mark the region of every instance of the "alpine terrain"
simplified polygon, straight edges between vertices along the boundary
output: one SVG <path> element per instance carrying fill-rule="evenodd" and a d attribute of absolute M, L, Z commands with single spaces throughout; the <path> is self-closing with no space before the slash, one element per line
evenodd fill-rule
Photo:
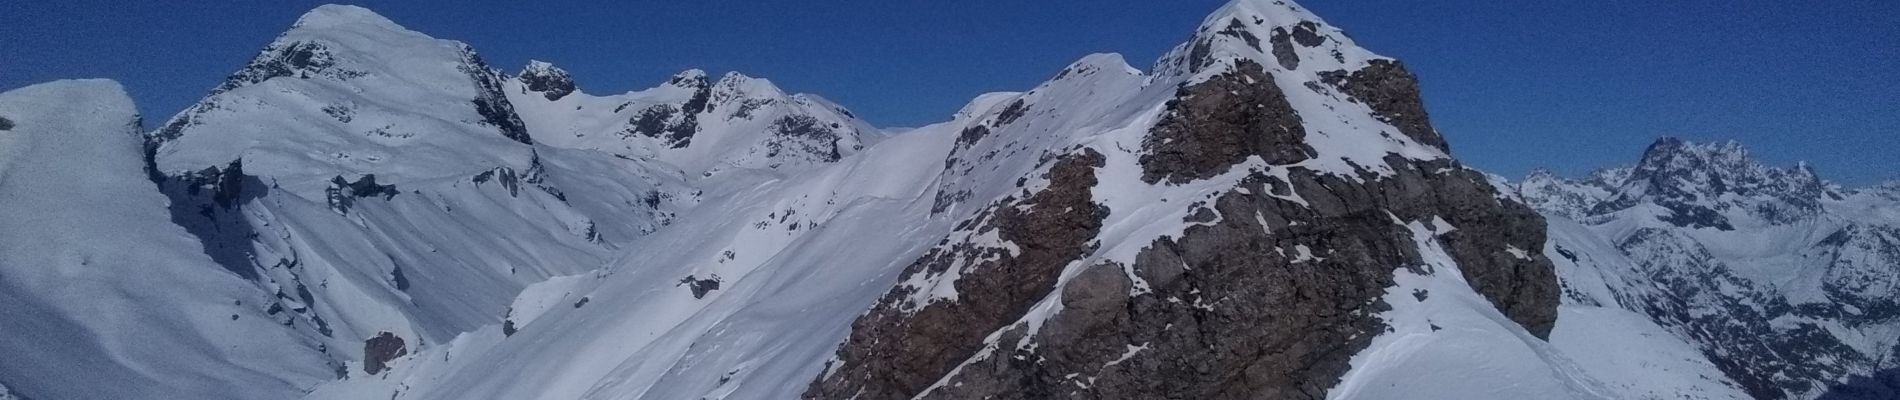
<path fill-rule="evenodd" d="M 765 78 L 687 70 L 642 91 L 596 95 L 561 67 L 538 61 L 509 72 L 487 63 L 471 46 L 409 30 L 363 7 L 324 5 L 306 14 L 197 103 L 142 132 L 141 116 L 117 82 L 57 81 L 0 93 L 0 328 L 0 399 L 1852 399 L 1900 397 L 1900 184 L 1854 189 L 1824 181 L 1811 167 L 1764 167 L 1738 145 L 1659 140 L 1633 165 L 1573 179 L 1540 172 L 1517 183 L 1464 166 L 1428 117 L 1416 75 L 1288 0 L 1235 0 L 1210 14 L 1178 47 L 1143 69 L 1114 54 L 1087 55 L 1026 91 L 983 94 L 937 125 L 883 130 L 819 95 L 787 93 Z"/>

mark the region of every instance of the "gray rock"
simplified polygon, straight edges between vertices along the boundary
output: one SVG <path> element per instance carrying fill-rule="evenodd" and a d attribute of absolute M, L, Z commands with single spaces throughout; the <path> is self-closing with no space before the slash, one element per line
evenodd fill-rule
<path fill-rule="evenodd" d="M 1250 156 L 1259 156 L 1274 165 L 1292 164 L 1310 158 L 1316 153 L 1305 141 L 1306 133 L 1299 117 L 1277 85 L 1253 83 L 1274 81 L 1257 62 L 1239 60 L 1233 71 L 1180 90 L 1151 134 L 1143 143 L 1145 154 L 1139 159 L 1144 171 L 1143 180 L 1152 183 L 1164 180 L 1178 184 L 1212 177 L 1224 173 Z"/>
<path fill-rule="evenodd" d="M 1449 152 L 1448 144 L 1431 125 L 1419 91 L 1417 79 L 1400 63 L 1390 60 L 1372 60 L 1366 68 L 1348 73 L 1344 71 L 1335 71 L 1322 74 L 1326 81 L 1370 107 L 1381 121 L 1391 124 L 1403 134 L 1420 143 Z"/>
<path fill-rule="evenodd" d="M 561 99 L 577 90 L 576 84 L 570 74 L 565 70 L 543 63 L 538 63 L 524 69 L 517 77 L 529 91 L 540 93 L 549 101 L 553 101 Z"/>
<path fill-rule="evenodd" d="M 1379 299 L 1392 284 L 1396 267 L 1422 264 L 1409 230 L 1393 224 L 1387 213 L 1412 222 L 1443 218 L 1460 229 L 1443 241 L 1477 291 L 1538 337 L 1547 337 L 1554 323 L 1558 288 L 1548 259 L 1522 260 L 1508 254 L 1506 246 L 1541 251 L 1543 221 L 1523 206 L 1494 201 L 1493 190 L 1477 173 L 1438 161 L 1402 168 L 1397 176 L 1364 184 L 1300 169 L 1290 184 L 1314 206 L 1310 208 L 1267 195 L 1278 179 L 1258 174 L 1211 204 L 1220 215 L 1258 215 L 1262 218 L 1227 218 L 1216 224 L 1190 227 L 1181 238 L 1160 238 L 1138 256 L 1133 269 L 1154 293 L 1130 297 L 1121 265 L 1096 266 L 1073 279 L 1063 291 L 1064 309 L 1033 336 L 1034 350 L 1006 349 L 965 369 L 929 398 L 1261 398 L 1318 399 L 1347 371 L 1349 359 L 1386 328 L 1376 314 L 1390 308 Z M 1289 257 L 1301 245 L 1320 253 L 1318 260 L 1297 262 Z"/>
<path fill-rule="evenodd" d="M 389 332 L 381 332 L 380 334 L 365 341 L 364 356 L 364 371 L 369 374 L 377 374 L 387 369 L 387 363 L 397 358 L 407 355 L 405 344 L 402 338 Z"/>
<path fill-rule="evenodd" d="M 1385 160 L 1396 172 L 1387 178 L 1364 172 L 1354 179 L 1294 167 L 1285 181 L 1258 172 L 1181 220 L 1189 226 L 1181 237 L 1161 237 L 1137 255 L 1134 265 L 1095 265 L 1063 287 L 1064 308 L 1032 334 L 1023 326 L 1010 326 L 1050 292 L 1064 265 L 1085 256 L 1100 221 L 1076 210 L 1090 209 L 1085 157 L 1066 157 L 1051 170 L 1052 186 L 1024 201 L 1005 199 L 958 227 L 967 230 L 995 230 L 1024 250 L 1018 257 L 965 243 L 947 243 L 910 266 L 905 275 L 944 273 L 956 259 L 998 259 L 965 269 L 956 284 L 959 301 L 906 305 L 912 289 L 899 286 L 858 322 L 838 353 L 843 365 L 807 390 L 806 398 L 909 398 L 947 376 L 952 383 L 932 391 L 926 398 L 1322 398 L 1349 368 L 1349 360 L 1387 327 L 1376 315 L 1390 307 L 1381 300 L 1399 267 L 1425 268 L 1410 230 L 1391 219 L 1426 223 L 1440 218 L 1458 228 L 1440 238 L 1469 283 L 1503 313 L 1538 337 L 1548 337 L 1554 324 L 1560 291 L 1550 261 L 1540 256 L 1546 239 L 1543 218 L 1524 205 L 1501 199 L 1485 177 L 1450 160 L 1415 161 L 1392 155 Z M 1226 172 L 1251 154 L 1284 164 L 1310 157 L 1297 118 L 1270 104 L 1278 95 L 1273 85 L 1243 85 L 1245 77 L 1269 83 L 1258 64 L 1184 90 L 1154 131 L 1142 163 L 1149 181 L 1190 182 Z M 1151 292 L 1131 296 L 1128 270 L 1147 283 Z M 999 330 L 999 346 L 983 358 L 984 337 Z M 1300 245 L 1318 253 L 1314 260 L 1290 259 Z M 1257 129 L 1279 121 L 1292 121 L 1283 129 Z M 1301 196 L 1306 205 L 1268 194 Z M 1510 253 L 1513 247 L 1533 256 L 1525 260 Z M 1260 218 L 1217 218 L 1212 215 L 1256 215 Z"/>
<path fill-rule="evenodd" d="M 1085 254 L 1108 210 L 1091 202 L 1091 189 L 1097 182 L 1093 171 L 1104 164 L 1106 157 L 1092 150 L 1062 156 L 1048 171 L 1049 187 L 1025 199 L 1005 199 L 961 226 L 982 231 L 997 230 L 1002 239 L 1018 244 L 1022 251 L 1013 257 L 999 249 L 974 247 L 966 243 L 935 248 L 905 270 L 904 276 L 941 274 L 959 259 L 992 259 L 966 268 L 955 284 L 961 301 L 923 305 L 907 304 L 913 289 L 900 287 L 887 294 L 871 311 L 854 323 L 852 334 L 838 354 L 845 364 L 835 373 L 814 383 L 805 394 L 805 398 L 909 398 L 937 380 L 981 348 L 986 334 L 1024 314 L 1034 303 L 1050 293 L 1063 267 Z"/>

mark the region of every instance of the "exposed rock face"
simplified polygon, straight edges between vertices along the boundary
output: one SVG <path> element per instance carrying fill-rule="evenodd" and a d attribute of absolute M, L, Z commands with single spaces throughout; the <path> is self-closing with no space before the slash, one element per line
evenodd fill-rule
<path fill-rule="evenodd" d="M 836 123 L 829 124 L 807 115 L 787 115 L 773 122 L 771 129 L 773 133 L 773 140 L 767 143 L 769 157 L 777 158 L 788 154 L 802 154 L 815 156 L 819 162 L 836 162 L 842 157 L 839 147 L 840 135 L 837 130 L 845 128 Z"/>
<path fill-rule="evenodd" d="M 400 337 L 388 332 L 382 332 L 377 336 L 366 340 L 364 350 L 364 372 L 374 375 L 385 370 L 388 362 L 408 354 L 404 340 Z"/>
<path fill-rule="evenodd" d="M 477 174 L 470 181 L 478 186 L 492 182 L 499 184 L 508 191 L 510 197 L 519 197 L 523 187 L 537 189 L 563 202 L 567 201 L 566 193 L 560 189 L 550 184 L 547 180 L 547 173 L 540 157 L 537 152 L 531 159 L 529 168 L 524 171 L 518 172 L 510 167 L 500 167 Z M 396 193 L 393 186 L 389 186 L 389 190 L 376 193 L 385 193 L 392 196 Z M 656 198 L 653 203 L 658 203 Z"/>
<path fill-rule="evenodd" d="M 700 279 L 695 276 L 688 276 L 682 279 L 677 286 L 683 286 L 689 289 L 695 299 L 703 299 L 707 294 L 720 288 L 721 281 L 719 277 L 715 276 L 708 279 Z M 581 302 L 576 304 L 577 308 L 586 302 L 584 298 Z"/>
<path fill-rule="evenodd" d="M 1309 21 L 1304 21 L 1294 26 L 1291 30 L 1284 28 L 1277 28 L 1273 30 L 1270 40 L 1273 54 L 1283 68 L 1290 70 L 1298 69 L 1300 61 L 1294 47 L 1296 43 L 1300 46 L 1309 47 L 1316 47 L 1324 44 L 1327 39 L 1318 33 L 1319 26 Z"/>
<path fill-rule="evenodd" d="M 260 177 L 246 173 L 243 168 L 244 159 L 234 160 L 224 167 L 209 167 L 199 171 L 168 175 L 157 173 L 148 152 L 146 163 L 149 177 L 170 201 L 171 221 L 184 228 L 199 240 L 206 255 L 225 269 L 245 279 L 268 285 L 274 290 L 266 308 L 266 315 L 284 326 L 308 326 L 313 334 L 329 337 L 334 333 L 329 322 L 316 312 L 314 294 L 296 275 L 277 278 L 263 274 L 267 269 L 293 270 L 302 266 L 296 259 L 279 259 L 274 262 L 260 261 L 254 242 L 260 234 L 246 218 L 246 207 L 272 190 Z"/>
<path fill-rule="evenodd" d="M 661 139 L 670 148 L 684 148 L 690 146 L 692 139 L 699 131 L 699 122 L 700 114 L 709 111 L 712 86 L 704 72 L 698 71 L 689 71 L 677 75 L 669 80 L 668 85 L 691 90 L 695 93 L 688 101 L 681 105 L 659 104 L 651 106 L 629 120 L 629 134 Z"/>
<path fill-rule="evenodd" d="M 1546 338 L 1554 323 L 1557 289 L 1548 259 L 1518 258 L 1498 249 L 1501 243 L 1528 249 L 1542 247 L 1542 220 L 1523 206 L 1493 202 L 1491 187 L 1474 172 L 1446 164 L 1423 164 L 1400 170 L 1399 176 L 1366 184 L 1308 172 L 1296 172 L 1290 183 L 1259 174 L 1204 206 L 1205 215 L 1227 216 L 1212 224 L 1190 227 L 1180 239 L 1162 238 L 1143 251 L 1131 269 L 1153 292 L 1130 297 L 1131 281 L 1119 265 L 1098 265 L 1082 273 L 1063 290 L 1063 310 L 1033 335 L 1034 348 L 997 349 L 998 354 L 963 368 L 954 385 L 937 388 L 928 398 L 1322 398 L 1348 369 L 1347 361 L 1385 327 L 1376 314 L 1389 308 L 1377 298 L 1393 283 L 1391 265 L 1422 265 L 1416 244 L 1404 228 L 1393 224 L 1392 218 L 1415 221 L 1443 218 L 1462 233 L 1443 238 L 1473 287 L 1534 334 Z M 1304 194 L 1311 207 L 1270 195 L 1289 190 Z M 999 343 L 1016 343 L 1030 333 L 1012 329 Z"/>
<path fill-rule="evenodd" d="M 997 117 L 996 123 L 999 125 L 1009 125 L 1024 116 L 1029 111 L 1029 107 L 1022 98 L 1014 101 L 1002 111 Z M 1065 70 L 1063 74 L 1072 73 L 1068 70 Z"/>
<path fill-rule="evenodd" d="M 959 226 L 979 233 L 996 229 L 1003 240 L 1018 244 L 1022 252 L 957 242 L 935 250 L 905 272 L 907 276 L 944 274 L 956 260 L 996 260 L 965 272 L 956 282 L 956 302 L 918 302 L 915 288 L 900 286 L 857 323 L 833 367 L 805 395 L 809 398 L 899 398 L 915 396 L 941 379 L 953 379 L 930 390 L 926 398 L 1323 398 L 1346 371 L 1349 359 L 1386 328 L 1376 314 L 1389 308 L 1377 299 L 1393 282 L 1393 266 L 1423 265 L 1411 232 L 1393 221 L 1445 221 L 1457 230 L 1440 238 L 1474 289 L 1534 335 L 1547 338 L 1555 322 L 1559 290 L 1549 261 L 1540 256 L 1545 239 L 1542 218 L 1524 205 L 1501 199 L 1486 178 L 1449 160 L 1422 162 L 1390 156 L 1395 175 L 1362 181 L 1294 167 L 1286 180 L 1257 172 L 1188 216 L 1184 235 L 1159 239 L 1142 251 L 1132 266 L 1105 264 L 1090 267 L 1063 287 L 1061 311 L 1036 330 L 1007 325 L 1050 291 L 1061 267 L 1094 250 L 1068 247 L 1090 242 L 1100 222 L 1080 217 L 1077 223 L 1037 223 L 1035 235 L 1012 234 L 1018 204 L 1000 203 Z M 1152 153 L 1142 158 L 1144 180 L 1184 183 L 1219 175 L 1250 156 L 1291 164 L 1311 155 L 1301 138 L 1301 125 L 1269 83 L 1257 64 L 1242 64 L 1236 72 L 1184 89 L 1148 139 Z M 1060 179 L 1078 159 L 1069 157 L 1051 169 L 1052 183 L 1029 203 L 1070 191 L 1082 181 Z M 1130 273 L 1144 281 L 1146 293 L 1132 295 Z M 981 335 L 1003 328 L 989 348 Z M 1299 192 L 1306 205 L 1282 197 Z M 1045 208 L 1031 204 L 1029 216 Z"/>
<path fill-rule="evenodd" d="M 167 176 L 150 171 L 154 168 L 147 159 L 148 176 L 171 198 L 170 209 L 173 221 L 199 237 L 206 253 L 228 270 L 248 279 L 258 278 L 247 237 L 252 233 L 247 224 L 242 224 L 233 219 L 240 211 L 243 204 L 263 194 L 266 185 L 258 178 L 243 172 L 243 159 L 233 161 L 223 168 L 209 167 L 199 171 Z"/>
<path fill-rule="evenodd" d="M 1274 165 L 1292 164 L 1311 157 L 1314 151 L 1305 142 L 1306 133 L 1298 115 L 1259 63 L 1242 60 L 1233 71 L 1202 83 L 1184 88 L 1168 104 L 1168 111 L 1143 145 L 1147 152 L 1141 159 L 1144 171 L 1143 180 L 1152 183 L 1164 180 L 1177 184 L 1209 178 L 1224 173 L 1250 156 L 1258 156 Z"/>
<path fill-rule="evenodd" d="M 1324 74 L 1328 82 L 1368 105 L 1374 112 L 1375 117 L 1398 128 L 1401 133 L 1420 143 L 1447 151 L 1448 145 L 1432 126 L 1424 106 L 1416 78 L 1400 63 L 1390 60 L 1373 60 L 1367 68 L 1349 73 L 1341 71 Z"/>
<path fill-rule="evenodd" d="M 5 131 L 13 129 L 14 125 L 14 122 L 10 120 L 0 116 L 0 131 Z"/>
<path fill-rule="evenodd" d="M 359 71 L 332 70 L 336 63 L 334 56 L 325 44 L 317 42 L 290 42 L 273 45 L 263 50 L 260 55 L 246 66 L 226 79 L 212 94 L 221 93 L 233 89 L 279 77 L 291 77 L 307 79 L 316 76 L 326 76 L 339 79 L 345 79 L 362 75 Z"/>
<path fill-rule="evenodd" d="M 381 197 L 385 200 L 391 199 L 399 193 L 395 186 L 378 184 L 373 174 L 362 176 L 352 183 L 339 176 L 332 179 L 331 186 L 327 191 L 329 206 L 339 213 L 348 213 L 349 209 L 354 206 L 355 199 Z"/>
<path fill-rule="evenodd" d="M 1089 189 L 1097 182 L 1093 170 L 1103 164 L 1102 154 L 1086 151 L 1061 157 L 1048 171 L 1049 187 L 1022 200 L 1007 199 L 959 225 L 984 232 L 993 231 L 1002 238 L 1020 244 L 1020 253 L 966 245 L 937 247 L 906 269 L 904 276 L 942 274 L 959 258 L 990 260 L 963 273 L 956 285 L 960 297 L 968 301 L 922 304 L 912 299 L 918 289 L 901 287 L 887 294 L 877 307 L 853 324 L 853 333 L 840 352 L 841 368 L 813 385 L 804 396 L 808 398 L 907 398 L 923 390 L 983 346 L 983 335 L 1025 313 L 1034 302 L 1049 293 L 1059 271 L 1088 250 L 1087 243 L 1096 233 L 1107 210 L 1091 202 Z"/>
<path fill-rule="evenodd" d="M 973 145 L 985 137 L 990 134 L 990 129 L 984 125 L 975 125 L 961 131 L 956 142 L 956 147 L 960 149 L 965 149 Z"/>
<path fill-rule="evenodd" d="M 517 79 L 523 82 L 527 90 L 540 93 L 548 100 L 552 101 L 561 99 L 577 90 L 575 83 L 568 72 L 548 63 L 537 61 L 533 61 L 517 75 Z"/>
<path fill-rule="evenodd" d="M 852 325 L 852 333 L 804 398 L 978 398 L 1005 399 L 1073 398 L 1320 399 L 1341 383 L 1353 359 L 1388 330 L 1386 297 L 1401 269 L 1428 276 L 1454 264 L 1466 284 L 1501 314 L 1537 338 L 1548 338 L 1555 324 L 1560 289 L 1550 260 L 1542 256 L 1547 229 L 1540 215 L 1494 187 L 1485 176 L 1439 154 L 1447 148 L 1425 116 L 1414 78 L 1395 62 L 1378 58 L 1356 65 L 1346 48 L 1322 49 L 1341 38 L 1282 2 L 1232 3 L 1193 39 L 1157 64 L 1173 94 L 1143 133 L 1102 139 L 1076 133 L 1081 150 L 1054 140 L 1039 166 L 1054 164 L 1015 183 L 1018 190 L 977 211 L 901 276 L 899 285 Z M 957 136 L 944 177 L 956 177 L 996 167 L 985 161 L 1017 153 L 1003 144 L 1039 141 L 1041 116 L 1068 112 L 1061 104 L 1028 101 L 973 120 Z M 1186 207 L 1180 220 L 1152 220 L 1118 214 L 1109 204 L 1132 195 L 1179 192 L 1196 194 L 1135 203 L 1149 211 Z M 1373 158 L 1351 159 L 1337 153 L 1342 139 L 1356 144 L 1408 146 L 1409 157 L 1395 150 Z M 951 184 L 937 192 L 939 214 L 979 192 Z M 1334 117 L 1386 122 L 1349 133 L 1318 122 Z M 1180 227 L 1151 239 L 1126 239 L 1128 224 Z M 1321 98 L 1286 91 L 1281 82 L 1302 82 Z M 1435 236 L 1421 237 L 1417 226 L 1434 226 Z M 1424 240 L 1445 252 L 1423 255 Z M 1299 60 L 1298 55 L 1330 54 L 1331 58 Z M 1420 290 L 1406 299 L 1433 296 Z M 1021 117 L 1033 107 L 1037 118 Z"/>
<path fill-rule="evenodd" d="M 534 144 L 524 123 L 520 118 L 503 90 L 503 80 L 499 71 L 491 67 L 468 46 L 462 45 L 462 64 L 458 69 L 465 73 L 478 91 L 478 95 L 473 101 L 476 111 L 484 118 L 483 123 L 499 129 L 504 136 L 523 144 Z"/>

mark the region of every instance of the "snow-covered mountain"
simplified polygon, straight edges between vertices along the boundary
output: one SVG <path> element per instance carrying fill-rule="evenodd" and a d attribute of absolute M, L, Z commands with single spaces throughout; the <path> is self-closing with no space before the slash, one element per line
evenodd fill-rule
<path fill-rule="evenodd" d="M 1552 219 L 1553 247 L 1566 290 L 1566 304 L 1628 310 L 1655 322 L 1674 340 L 1693 346 L 1693 358 L 1714 365 L 1726 382 L 1753 398 L 1816 398 L 1849 378 L 1872 376 L 1896 368 L 1894 357 L 1900 350 L 1900 257 L 1900 205 L 1889 186 L 1852 190 L 1825 182 L 1805 163 L 1788 168 L 1765 167 L 1736 142 L 1697 144 L 1667 137 L 1653 144 L 1634 167 L 1608 169 L 1577 181 L 1539 172 L 1518 185 L 1526 199 Z"/>
<path fill-rule="evenodd" d="M 1145 73 L 1114 55 L 1088 55 L 1029 92 L 982 95 L 948 121 L 875 142 L 853 154 L 838 144 L 839 160 L 790 173 L 716 153 L 673 163 L 665 149 L 700 146 L 705 130 L 749 107 L 723 90 L 757 81 L 730 75 L 707 92 L 704 75 L 688 71 L 659 88 L 613 98 L 578 95 L 569 76 L 542 62 L 530 66 L 510 98 L 538 141 L 638 158 L 650 153 L 694 176 L 705 199 L 597 273 L 551 280 L 530 288 L 514 303 L 515 317 L 402 361 L 381 379 L 348 379 L 317 389 L 314 398 L 891 398 L 921 395 L 968 397 L 1014 393 L 1111 397 L 1188 393 L 1364 398 L 1412 393 L 1470 397 L 1606 397 L 1540 338 L 1550 332 L 1559 296 L 1536 213 L 1497 192 L 1482 175 L 1456 164 L 1426 119 L 1412 78 L 1398 63 L 1355 47 L 1350 39 L 1295 5 L 1241 0 L 1216 12 L 1191 40 Z M 788 109 L 825 118 L 823 101 L 756 95 L 766 107 L 741 144 L 765 136 L 757 123 Z M 702 134 L 670 136 L 697 123 Z M 1473 385 L 1439 384 L 1456 377 Z"/>
<path fill-rule="evenodd" d="M 141 144 L 137 113 L 121 86 L 109 80 L 49 82 L 0 94 L 0 171 L 0 269 L 0 389 L 0 397 L 41 399 L 184 398 L 288 398 L 328 378 L 320 343 L 285 329 L 263 308 L 274 301 L 237 276 L 222 271 L 184 228 L 170 223 L 165 199 L 148 179 L 140 155 Z"/>
<path fill-rule="evenodd" d="M 1461 165 L 1429 120 L 1415 76 L 1289 0 L 1235 0 L 1209 15 L 1186 41 L 1144 71 L 1116 54 L 1087 55 L 1029 90 L 982 95 L 938 125 L 886 132 L 820 96 L 787 93 L 762 78 L 687 70 L 646 91 L 593 95 L 561 67 L 536 60 L 510 76 L 490 66 L 469 46 L 411 31 L 362 7 L 315 8 L 196 105 L 141 137 L 130 101 L 110 82 L 58 82 L 0 94 L 0 222 L 41 230 L 0 229 L 0 309 L 0 358 L 0 398 L 602 399 L 965 398 L 1623 399 L 1816 397 L 1855 376 L 1877 376 L 1893 351 L 1900 184 L 1854 191 L 1824 182 L 1810 168 L 1763 168 L 1738 148 L 1662 141 L 1638 165 L 1571 180 L 1542 173 L 1516 185 Z"/>
<path fill-rule="evenodd" d="M 550 64 L 537 61 L 524 68 L 505 90 L 538 142 L 560 147 L 593 150 L 623 157 L 660 160 L 695 176 L 710 176 L 732 168 L 769 169 L 831 163 L 858 152 L 884 135 L 844 108 L 812 94 L 787 94 L 768 81 L 734 72 L 712 82 L 704 71 L 692 70 L 679 73 L 660 86 L 647 90 L 611 96 L 592 96 L 579 89 L 566 72 Z"/>
<path fill-rule="evenodd" d="M 447 342 L 460 333 L 502 322 L 515 295 L 532 283 L 594 270 L 620 246 L 667 223 L 667 211 L 694 199 L 678 174 L 646 166 L 644 161 L 536 144 L 504 91 L 510 79 L 489 67 L 468 46 L 409 31 L 363 8 L 326 5 L 310 12 L 210 95 L 148 136 L 148 156 L 154 179 L 171 200 L 172 220 L 199 236 L 206 252 L 229 271 L 252 282 L 271 299 L 253 305 L 299 334 L 321 343 L 336 378 L 379 373 L 389 358 Z"/>

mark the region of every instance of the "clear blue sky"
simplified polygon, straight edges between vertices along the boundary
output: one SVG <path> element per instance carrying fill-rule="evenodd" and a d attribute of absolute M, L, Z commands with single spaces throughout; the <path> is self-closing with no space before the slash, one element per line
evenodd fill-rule
<path fill-rule="evenodd" d="M 1423 79 L 1427 105 L 1459 157 L 1480 168 L 1514 177 L 1540 166 L 1575 175 L 1593 168 L 1632 162 L 1655 136 L 1672 135 L 1697 140 L 1740 139 L 1771 164 L 1810 160 L 1829 178 L 1855 185 L 1900 177 L 1900 0 L 1724 1 L 1307 0 L 1303 3 L 1374 51 L 1405 60 Z M 420 32 L 471 43 L 495 65 L 513 71 L 531 58 L 553 62 L 573 72 L 582 87 L 592 93 L 614 93 L 653 86 L 679 70 L 738 71 L 773 80 L 790 91 L 821 93 L 882 126 L 914 126 L 942 120 L 978 93 L 1031 88 L 1083 54 L 1121 52 L 1140 68 L 1180 41 L 1221 0 L 965 1 L 569 1 L 452 3 L 405 1 L 356 1 Z M 71 1 L 7 1 L 0 29 L 0 91 L 59 78 L 108 77 L 125 83 L 152 125 L 195 101 L 317 1 Z"/>

